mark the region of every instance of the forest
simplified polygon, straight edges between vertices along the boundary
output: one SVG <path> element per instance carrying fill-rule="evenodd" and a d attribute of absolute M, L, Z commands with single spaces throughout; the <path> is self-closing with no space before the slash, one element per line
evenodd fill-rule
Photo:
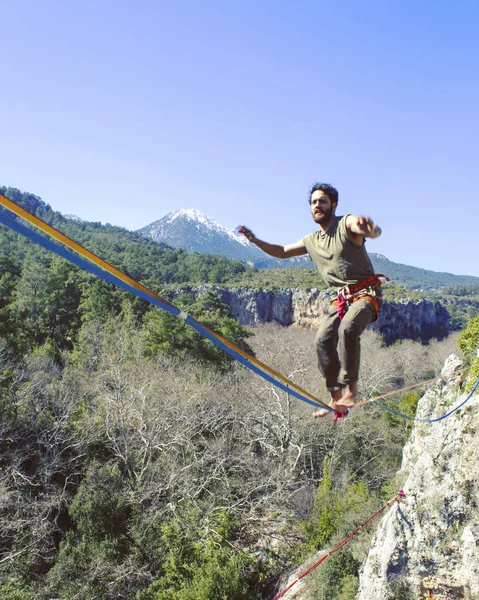
<path fill-rule="evenodd" d="M 274 598 L 287 572 L 320 549 L 332 546 L 398 492 L 397 470 L 412 424 L 372 405 L 352 411 L 351 416 L 333 427 L 331 420 L 314 421 L 309 407 L 244 369 L 178 319 L 99 280 L 2 228 L 0 268 L 0 597 L 5 600 L 93 599 L 182 600 L 254 600 Z M 150 243 L 123 229 L 66 220 L 34 196 L 22 194 L 16 201 L 156 291 L 163 291 L 166 283 L 251 281 L 258 273 L 240 262 L 186 253 Z M 253 329 L 241 326 L 214 294 L 208 292 L 195 300 L 181 296 L 174 302 L 197 319 L 320 398 L 327 397 L 314 362 L 313 331 L 268 325 Z M 479 317 L 474 317 L 463 332 L 426 345 L 405 340 L 388 347 L 372 330 L 363 335 L 360 396 L 370 397 L 436 376 L 450 352 L 472 354 L 479 341 Z M 365 531 L 357 540 L 324 564 L 320 576 L 311 576 L 311 597 L 327 600 L 352 600 L 357 592 L 358 574 L 372 531 Z M 412 416 L 423 388 L 394 397 L 395 407 Z"/>

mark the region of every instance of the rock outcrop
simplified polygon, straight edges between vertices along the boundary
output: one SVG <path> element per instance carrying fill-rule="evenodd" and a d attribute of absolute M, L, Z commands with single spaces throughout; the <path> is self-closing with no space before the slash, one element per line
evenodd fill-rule
<path fill-rule="evenodd" d="M 330 297 L 327 291 L 314 289 L 308 292 L 297 289 L 282 289 L 276 293 L 248 288 L 228 288 L 217 286 L 191 286 L 178 290 L 174 290 L 171 294 L 172 299 L 183 293 L 196 296 L 208 290 L 212 291 L 225 303 L 230 307 L 234 316 L 241 324 L 252 327 L 269 322 L 274 322 L 287 326 L 294 324 L 303 327 L 316 328 L 322 315 L 327 311 Z M 428 300 L 400 300 L 396 302 L 384 301 L 378 320 L 370 327 L 381 333 L 388 345 L 398 339 L 409 339 L 425 341 L 434 338 L 441 339 L 449 333 L 449 314 L 442 304 Z"/>
<path fill-rule="evenodd" d="M 450 318 L 448 312 L 441 303 L 426 299 L 415 301 L 407 299 L 403 299 L 393 302 L 383 302 L 378 321 L 370 327 L 381 333 L 388 345 L 398 339 L 409 339 L 427 341 L 433 338 L 442 339 L 448 335 L 450 328 Z"/>
<path fill-rule="evenodd" d="M 472 396 L 464 407 L 437 423 L 417 422 L 403 452 L 403 461 L 400 475 L 405 480 L 404 489 L 406 496 L 399 506 L 393 506 L 382 520 L 361 573 L 358 600 L 422 599 L 431 598 L 438 600 L 478 600 L 479 593 L 479 392 Z M 459 358 L 453 356 L 448 359 L 442 373 L 443 377 L 434 388 L 425 394 L 418 405 L 417 418 L 433 419 L 445 414 L 469 396 L 460 391 L 453 374 L 460 364 Z"/>

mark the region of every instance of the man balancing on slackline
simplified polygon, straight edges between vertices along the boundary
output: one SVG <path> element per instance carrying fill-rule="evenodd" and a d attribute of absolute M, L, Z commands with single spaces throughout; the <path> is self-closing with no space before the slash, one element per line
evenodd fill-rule
<path fill-rule="evenodd" d="M 321 319 L 316 338 L 316 344 L 319 368 L 325 379 L 331 398 L 329 406 L 342 415 L 355 404 L 357 393 L 357 383 L 359 374 L 360 336 L 366 327 L 377 318 L 380 302 L 380 275 L 375 275 L 370 259 L 365 248 L 365 237 L 376 238 L 381 234 L 381 229 L 368 217 L 351 215 L 339 216 L 335 214 L 338 203 L 338 191 L 330 184 L 316 183 L 310 191 L 309 200 L 312 217 L 319 227 L 319 231 L 313 232 L 294 244 L 283 246 L 267 243 L 257 238 L 250 229 L 242 225 L 238 230 L 251 242 L 273 257 L 284 259 L 308 253 L 328 286 L 334 289 L 335 299 L 331 302 L 329 311 Z M 322 409 L 313 414 L 316 418 L 328 415 L 328 410 Z"/>

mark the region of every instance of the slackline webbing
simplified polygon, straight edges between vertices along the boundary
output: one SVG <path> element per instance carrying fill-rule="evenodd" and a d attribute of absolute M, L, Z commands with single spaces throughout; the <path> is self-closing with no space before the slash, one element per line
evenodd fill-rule
<path fill-rule="evenodd" d="M 424 419 L 410 416 L 405 413 L 389 407 L 379 402 L 378 400 L 402 393 L 402 392 L 437 381 L 443 377 L 438 375 L 437 377 L 424 381 L 420 382 L 394 390 L 376 397 L 361 401 L 355 404 L 353 408 L 355 408 L 369 404 L 374 404 L 384 410 L 406 419 L 421 422 L 433 423 L 438 422 L 448 417 L 459 409 L 469 401 L 479 387 L 479 378 L 466 398 L 466 399 L 442 416 L 434 419 Z M 463 371 L 459 372 L 462 374 L 470 369 L 470 366 Z"/>
<path fill-rule="evenodd" d="M 7 209 L 63 244 L 58 244 L 19 222 L 17 219 L 9 217 L 4 211 L 0 210 L 0 222 L 25 237 L 67 260 L 82 269 L 99 277 L 104 280 L 129 292 L 144 300 L 165 310 L 183 320 L 197 331 L 239 362 L 266 380 L 287 393 L 311 405 L 324 408 L 333 413 L 333 409 L 305 390 L 287 379 L 260 361 L 251 356 L 174 305 L 86 249 L 43 221 L 4 196 L 0 193 L 0 205 Z"/>
<path fill-rule="evenodd" d="M 445 414 L 437 418 L 431 419 L 426 419 L 415 417 L 410 416 L 406 414 L 395 409 L 389 407 L 378 402 L 373 401 L 373 403 L 380 407 L 382 409 L 408 420 L 429 423 L 433 423 L 441 421 L 445 419 L 461 408 L 465 404 L 468 402 L 475 393 L 479 386 L 479 379 L 478 379 L 466 399 Z"/>

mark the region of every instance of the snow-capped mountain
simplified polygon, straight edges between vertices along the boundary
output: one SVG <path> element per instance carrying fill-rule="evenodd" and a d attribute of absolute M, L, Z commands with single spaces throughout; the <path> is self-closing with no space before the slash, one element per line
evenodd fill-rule
<path fill-rule="evenodd" d="M 218 254 L 230 258 L 255 262 L 266 257 L 264 253 L 251 243 L 242 235 L 218 223 L 198 210 L 194 209 L 181 209 L 170 213 L 158 220 L 138 230 L 140 234 L 155 241 L 165 243 L 175 248 L 181 248 L 189 252 L 197 252 L 207 254 Z"/>
<path fill-rule="evenodd" d="M 63 215 L 64 218 L 72 220 L 77 222 L 81 223 L 85 222 L 81 218 L 73 214 L 66 214 L 68 215 Z"/>
<path fill-rule="evenodd" d="M 198 252 L 204 254 L 216 254 L 254 264 L 258 269 L 285 268 L 315 268 L 308 254 L 284 260 L 274 258 L 268 255 L 252 244 L 242 235 L 218 223 L 214 220 L 196 209 L 181 209 L 173 212 L 137 231 L 142 235 L 157 242 L 162 242 L 175 248 L 180 248 L 190 252 Z M 370 253 L 370 257 L 377 272 L 389 274 L 391 270 L 391 263 L 382 255 Z"/>

